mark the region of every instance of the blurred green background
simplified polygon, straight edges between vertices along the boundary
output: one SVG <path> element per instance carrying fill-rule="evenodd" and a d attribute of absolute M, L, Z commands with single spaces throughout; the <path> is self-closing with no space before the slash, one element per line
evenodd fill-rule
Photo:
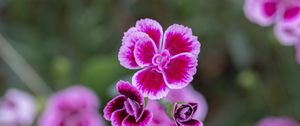
<path fill-rule="evenodd" d="M 296 64 L 294 47 L 281 46 L 274 37 L 271 27 L 263 28 L 251 23 L 246 19 L 242 10 L 244 0 L 0 0 L 0 33 L 9 43 L 31 66 L 46 83 L 52 91 L 57 91 L 73 84 L 81 84 L 91 88 L 98 94 L 102 108 L 112 96 L 115 82 L 121 79 L 128 79 L 135 71 L 128 70 L 120 66 L 117 57 L 118 50 L 120 46 L 123 33 L 139 19 L 144 18 L 152 18 L 160 22 L 164 29 L 174 23 L 186 25 L 193 29 L 194 35 L 198 36 L 202 45 L 199 60 L 198 72 L 194 77 L 193 86 L 206 97 L 209 105 L 209 112 L 205 122 L 206 126 L 250 126 L 263 117 L 270 115 L 288 115 L 300 120 L 300 65 Z M 18 63 L 18 60 L 5 61 L 1 53 L 0 64 L 0 94 L 4 93 L 6 89 L 13 87 L 22 89 L 33 93 L 26 84 L 9 64 Z M 24 70 L 21 76 L 25 76 L 32 73 Z"/>

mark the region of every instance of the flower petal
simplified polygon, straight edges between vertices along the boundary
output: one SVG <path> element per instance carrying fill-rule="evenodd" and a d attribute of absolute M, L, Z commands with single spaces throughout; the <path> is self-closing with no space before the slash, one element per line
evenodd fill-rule
<path fill-rule="evenodd" d="M 292 7 L 286 8 L 282 19 L 278 21 L 278 22 L 275 27 L 275 34 L 278 40 L 284 45 L 294 45 L 299 41 L 300 33 L 300 7 L 296 6 Z"/>
<path fill-rule="evenodd" d="M 145 110 L 142 116 L 139 120 L 136 120 L 134 116 L 130 116 L 126 117 L 122 124 L 124 126 L 148 126 L 148 125 L 152 120 L 153 116 L 151 112 L 149 110 Z"/>
<path fill-rule="evenodd" d="M 287 21 L 292 20 L 294 20 L 296 17 L 297 19 L 300 13 L 300 7 L 298 6 L 293 6 L 286 8 L 286 9 L 283 14 L 283 20 Z M 298 4 L 299 6 L 299 1 Z"/>
<path fill-rule="evenodd" d="M 169 63 L 164 69 L 163 71 L 164 79 L 167 83 L 166 83 L 169 88 L 174 89 L 179 89 L 184 87 L 188 85 L 193 79 L 193 75 L 195 75 L 197 68 L 196 70 L 197 65 L 197 61 L 196 57 L 189 53 L 182 53 L 171 58 L 171 59 Z"/>
<path fill-rule="evenodd" d="M 173 56 L 181 53 L 188 52 L 193 54 L 197 57 L 200 51 L 200 46 L 201 46 L 198 40 L 197 41 L 197 37 L 192 35 L 192 30 L 189 28 L 181 25 L 175 24 L 173 25 L 172 25 L 167 29 L 164 37 L 164 41 L 163 48 L 169 50 L 170 54 Z"/>
<path fill-rule="evenodd" d="M 122 126 L 122 122 L 123 122 L 125 118 L 129 116 L 125 109 L 122 109 L 118 110 L 114 112 L 113 111 L 111 122 L 112 126 Z"/>
<path fill-rule="evenodd" d="M 114 98 L 110 101 L 107 104 L 104 109 L 104 118 L 107 120 L 111 120 L 112 118 L 112 113 L 113 113 L 118 110 L 121 109 L 125 108 L 124 107 L 124 101 L 126 101 L 126 97 L 122 95 L 118 96 Z"/>
<path fill-rule="evenodd" d="M 152 64 L 152 59 L 153 57 L 156 53 L 158 49 L 157 48 L 154 42 L 147 36 L 146 36 L 142 38 L 140 38 L 140 40 L 136 43 L 134 51 L 134 56 L 136 60 L 136 62 L 139 66 L 143 67 L 148 66 Z"/>
<path fill-rule="evenodd" d="M 121 95 L 125 95 L 124 96 L 133 100 L 141 104 L 143 104 L 143 97 L 141 93 L 133 86 L 128 82 L 124 81 L 122 81 L 122 80 L 118 82 L 116 88 L 117 86 L 117 90 Z"/>
<path fill-rule="evenodd" d="M 244 12 L 247 18 L 252 22 L 257 24 L 261 26 L 268 26 L 272 24 L 274 22 L 276 14 L 278 11 L 278 4 L 279 4 L 278 0 L 246 0 L 245 4 L 244 5 Z"/>
<path fill-rule="evenodd" d="M 192 120 L 189 120 L 185 122 L 179 122 L 184 125 L 182 126 L 202 126 L 203 125 L 202 122 L 199 121 L 194 119 L 190 119 Z"/>
<path fill-rule="evenodd" d="M 155 20 L 146 18 L 147 19 L 142 19 L 136 22 L 136 26 L 137 30 L 143 32 L 147 33 L 150 38 L 152 38 L 152 39 L 155 43 L 158 48 L 160 47 L 161 39 L 162 41 L 163 30 L 161 25 L 156 21 Z"/>
<path fill-rule="evenodd" d="M 134 50 L 136 42 L 140 40 L 140 38 L 144 38 L 145 36 L 149 36 L 145 33 L 141 32 L 137 32 L 135 28 L 130 28 L 125 34 L 124 32 L 124 36 L 122 40 L 122 46 L 120 48 L 118 55 L 118 60 L 119 60 L 121 65 L 126 68 L 131 69 L 137 69 L 141 67 L 136 63 L 134 55 Z"/>
<path fill-rule="evenodd" d="M 169 90 L 166 85 L 164 80 L 162 74 L 158 72 L 153 68 L 146 68 L 142 70 L 141 70 L 134 74 L 133 79 L 132 77 L 132 82 L 135 87 L 137 87 L 137 89 L 141 91 L 144 97 L 148 97 L 150 99 L 159 99 L 166 96 Z"/>

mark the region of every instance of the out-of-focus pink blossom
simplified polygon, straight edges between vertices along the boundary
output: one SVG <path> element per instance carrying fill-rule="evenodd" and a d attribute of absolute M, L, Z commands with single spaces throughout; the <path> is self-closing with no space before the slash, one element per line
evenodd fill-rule
<path fill-rule="evenodd" d="M 149 109 L 153 114 L 153 118 L 150 124 L 150 126 L 175 126 L 174 120 L 173 120 L 167 115 L 166 110 L 158 101 L 153 100 L 149 100 L 147 105 L 147 109 Z"/>
<path fill-rule="evenodd" d="M 104 115 L 105 119 L 111 121 L 112 126 L 148 126 L 148 125 L 151 121 L 153 117 L 152 112 L 144 108 L 144 100 L 142 94 L 134 87 L 128 82 L 123 81 L 119 81 L 117 84 L 116 88 L 120 95 L 119 95 L 107 103 L 106 107 L 104 109 Z"/>
<path fill-rule="evenodd" d="M 257 123 L 256 126 L 300 126 L 300 125 L 297 121 L 292 118 L 288 117 L 267 117 L 265 118 L 264 118 Z"/>
<path fill-rule="evenodd" d="M 298 0 L 246 0 L 244 8 L 244 11 L 246 16 L 249 20 L 262 26 L 268 26 L 272 24 L 275 24 L 275 34 L 279 41 L 284 45 L 293 45 L 299 41 L 300 39 L 300 29 L 299 31 L 300 25 L 300 1 Z"/>
<path fill-rule="evenodd" d="M 244 10 L 245 14 L 248 19 L 252 22 L 260 25 L 261 26 L 268 26 L 274 24 L 275 24 L 275 28 L 274 29 L 275 35 L 281 44 L 290 46 L 291 45 L 297 45 L 300 41 L 300 0 L 247 0 L 245 1 Z"/>
<path fill-rule="evenodd" d="M 25 92 L 19 90 L 13 89 L 11 89 L 6 92 L 6 93 L 0 100 L 0 126 L 31 126 L 34 120 L 36 114 L 35 101 L 33 97 L 29 94 Z"/>
<path fill-rule="evenodd" d="M 99 107 L 99 103 L 96 94 L 90 90 L 84 87 L 80 86 L 75 86 L 59 92 L 55 94 L 50 98 L 46 107 L 46 109 L 43 114 L 39 121 L 39 126 L 104 126 L 104 122 L 103 121 L 99 115 L 98 111 Z"/>
<path fill-rule="evenodd" d="M 208 110 L 208 106 L 206 101 L 202 94 L 201 94 L 195 90 L 193 88 L 191 85 L 188 86 L 182 89 L 175 90 L 171 90 L 167 96 L 166 99 L 167 101 L 172 103 L 179 102 L 183 102 L 187 103 L 191 102 L 196 103 L 198 104 L 198 108 L 195 113 L 193 118 L 203 121 L 205 118 L 207 114 Z"/>
<path fill-rule="evenodd" d="M 176 126 L 202 126 L 203 124 L 202 122 L 198 120 L 193 118 L 193 117 L 195 113 L 198 108 L 198 107 L 197 103 L 193 103 L 181 104 L 175 103 L 175 106 L 173 112 L 173 116 Z"/>
<path fill-rule="evenodd" d="M 171 25 L 163 34 L 163 30 L 161 26 L 157 21 L 150 19 L 142 19 L 136 22 L 136 26 L 129 29 L 124 35 L 118 57 L 121 65 L 129 69 L 143 69 L 134 74 L 132 80 L 132 84 L 140 90 L 142 94 L 150 99 L 159 99 L 165 97 L 170 89 L 179 89 L 183 88 L 189 84 L 192 80 L 193 76 L 196 72 L 196 67 L 198 62 L 197 58 L 200 51 L 200 44 L 196 36 L 193 35 L 191 29 L 187 27 L 177 24 Z"/>

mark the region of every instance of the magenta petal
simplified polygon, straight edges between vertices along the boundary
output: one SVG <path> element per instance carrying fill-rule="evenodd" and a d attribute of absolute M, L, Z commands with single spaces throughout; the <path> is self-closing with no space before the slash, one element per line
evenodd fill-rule
<path fill-rule="evenodd" d="M 121 65 L 126 68 L 131 69 L 137 69 L 141 67 L 136 63 L 134 55 L 134 50 L 136 42 L 140 40 L 140 38 L 143 38 L 149 36 L 145 33 L 141 32 L 137 32 L 135 28 L 130 28 L 125 34 L 124 32 L 124 36 L 122 40 L 122 46 L 120 48 L 118 55 L 118 60 L 119 60 Z"/>
<path fill-rule="evenodd" d="M 128 82 L 122 81 L 122 80 L 118 82 L 116 88 L 117 86 L 117 91 L 121 94 L 128 98 L 129 98 L 141 104 L 143 104 L 143 97 L 141 93 L 134 87 Z"/>
<path fill-rule="evenodd" d="M 193 79 L 193 75 L 196 73 L 197 61 L 196 57 L 189 53 L 182 53 L 171 58 L 170 62 L 169 63 L 165 68 L 163 73 L 165 81 L 166 81 L 169 88 L 174 89 L 179 89 L 184 87 L 188 85 Z"/>
<path fill-rule="evenodd" d="M 283 19 L 287 21 L 289 20 L 293 20 L 293 19 L 298 17 L 300 13 L 300 7 L 298 6 L 292 6 L 294 7 L 290 7 L 285 10 L 283 15 Z"/>
<path fill-rule="evenodd" d="M 136 27 L 138 30 L 139 31 L 147 33 L 152 39 L 155 43 L 157 47 L 160 47 L 160 43 L 162 38 L 163 33 L 162 26 L 156 21 L 152 19 L 149 19 L 145 18 L 147 19 L 142 19 L 138 21 L 137 20 Z"/>
<path fill-rule="evenodd" d="M 113 111 L 111 122 L 112 126 L 122 126 L 122 123 L 125 118 L 129 116 L 125 109 L 121 109 L 119 110 L 118 110 L 114 112 Z"/>
<path fill-rule="evenodd" d="M 153 116 L 151 112 L 149 110 L 145 110 L 143 114 L 139 120 L 136 120 L 134 116 L 130 116 L 126 117 L 122 124 L 124 126 L 148 126 L 148 125 L 152 120 Z"/>
<path fill-rule="evenodd" d="M 198 40 L 197 41 L 197 37 L 192 35 L 192 30 L 189 28 L 181 25 L 175 24 L 173 25 L 172 25 L 167 29 L 164 37 L 164 41 L 163 48 L 168 50 L 172 56 L 176 55 L 180 53 L 188 52 L 193 54 L 197 57 L 200 51 L 200 44 Z"/>
<path fill-rule="evenodd" d="M 104 109 L 104 118 L 107 120 L 111 120 L 112 116 L 112 113 L 116 111 L 116 110 L 123 109 L 124 107 L 124 101 L 126 101 L 126 97 L 122 95 L 121 95 L 119 96 L 118 96 L 114 98 L 110 101 L 109 101 Z"/>
<path fill-rule="evenodd" d="M 184 125 L 182 126 L 202 126 L 203 125 L 202 122 L 199 121 L 194 119 L 192 119 L 191 120 L 184 122 L 179 122 Z"/>
<path fill-rule="evenodd" d="M 133 85 L 142 92 L 143 96 L 147 97 L 150 99 L 159 99 L 166 96 L 169 90 L 163 78 L 162 74 L 158 72 L 153 68 L 146 68 L 142 70 L 141 70 L 134 74 L 132 81 Z"/>
<path fill-rule="evenodd" d="M 257 24 L 261 26 L 267 26 L 271 25 L 274 21 L 276 14 L 278 11 L 278 0 L 246 0 L 244 6 L 244 12 L 247 18 L 252 22 Z"/>
<path fill-rule="evenodd" d="M 137 43 L 136 43 L 134 52 L 134 56 L 138 65 L 142 67 L 148 66 L 152 64 L 152 59 L 155 54 L 156 54 L 157 50 L 157 48 L 155 44 L 152 39 L 146 36 L 146 37 L 141 38 Z"/>

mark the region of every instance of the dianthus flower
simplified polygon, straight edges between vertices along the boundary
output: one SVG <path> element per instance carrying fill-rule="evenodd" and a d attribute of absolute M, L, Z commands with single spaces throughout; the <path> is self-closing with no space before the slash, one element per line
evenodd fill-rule
<path fill-rule="evenodd" d="M 99 115 L 98 111 L 99 107 L 99 103 L 96 94 L 90 90 L 84 87 L 80 86 L 75 86 L 59 92 L 58 93 L 53 95 L 48 102 L 48 104 L 40 120 L 39 121 L 39 126 L 104 126 L 104 122 L 103 121 Z"/>
<path fill-rule="evenodd" d="M 119 81 L 117 84 L 116 88 L 120 95 L 117 96 L 107 103 L 107 104 L 104 109 L 104 118 L 109 121 L 111 121 L 112 126 L 147 126 L 151 121 L 153 116 L 151 112 L 149 110 L 145 109 L 144 108 L 144 100 L 142 94 L 134 87 L 128 82 L 123 81 Z"/>
<path fill-rule="evenodd" d="M 130 28 L 124 35 L 118 57 L 121 65 L 129 69 L 142 69 L 135 73 L 132 79 L 132 84 L 140 90 L 142 94 L 150 99 L 159 99 L 166 96 L 170 88 L 171 89 L 180 89 L 188 85 L 192 80 L 193 76 L 196 72 L 196 67 L 198 62 L 197 58 L 200 51 L 200 44 L 196 36 L 193 35 L 191 29 L 187 27 L 181 25 L 175 24 L 168 27 L 164 34 L 161 25 L 157 21 L 150 19 L 144 19 L 137 21 L 135 27 Z"/>
<path fill-rule="evenodd" d="M 0 125 L 3 126 L 30 126 L 32 125 L 35 118 L 36 113 L 35 102 L 34 98 L 29 94 L 25 92 L 15 89 L 9 89 L 5 94 L 0 100 Z"/>
<path fill-rule="evenodd" d="M 256 126 L 300 126 L 300 125 L 297 121 L 292 118 L 288 117 L 267 117 L 265 118 L 264 118 L 257 123 Z"/>

